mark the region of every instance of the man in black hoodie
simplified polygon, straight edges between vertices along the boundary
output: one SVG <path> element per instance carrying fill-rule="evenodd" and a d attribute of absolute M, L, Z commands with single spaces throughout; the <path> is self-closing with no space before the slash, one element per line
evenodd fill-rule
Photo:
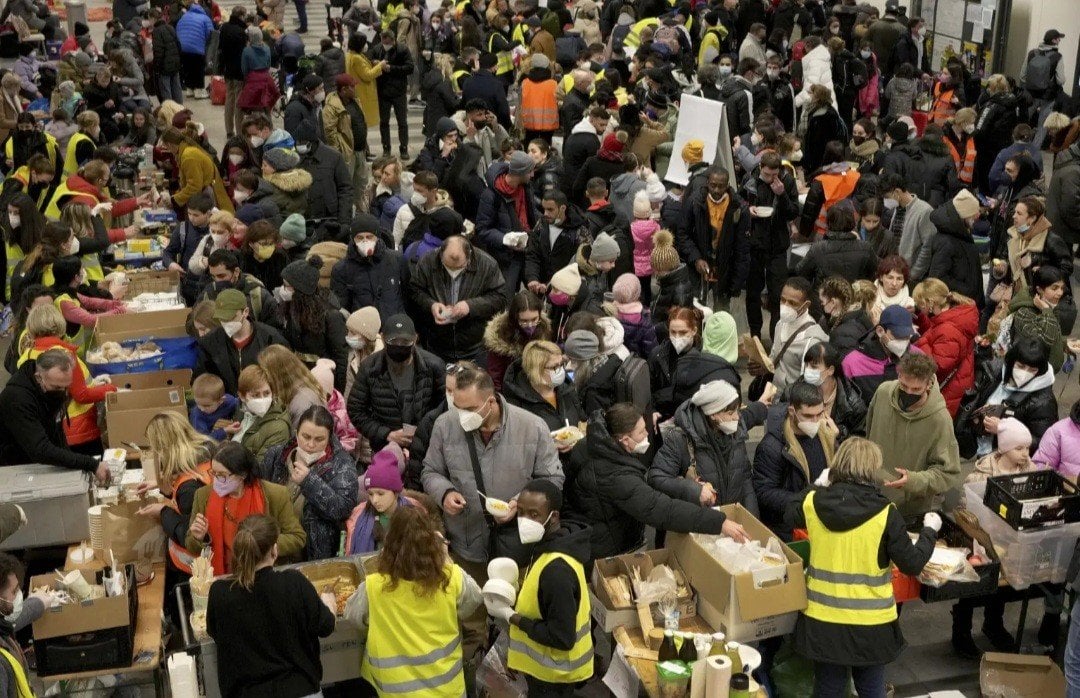
<path fill-rule="evenodd" d="M 557 696 L 574 696 L 576 684 L 589 679 L 593 673 L 593 648 L 590 630 L 590 604 L 585 571 L 591 552 L 589 527 L 575 522 L 563 522 L 560 518 L 563 497 L 560 488 L 549 480 L 533 480 L 523 488 L 517 499 L 517 521 L 519 537 L 529 556 L 529 564 L 514 606 L 492 594 L 484 595 L 489 615 L 507 622 L 511 626 L 507 668 L 524 673 L 530 695 Z"/>
<path fill-rule="evenodd" d="M 71 354 L 61 349 L 51 349 L 44 352 L 35 360 L 26 361 L 10 379 L 0 395 L 0 401 L 10 409 L 6 418 L 0 421 L 0 465 L 41 463 L 94 473 L 99 482 L 105 482 L 109 475 L 108 466 L 91 456 L 75 452 L 68 447 L 62 428 L 74 364 Z"/>

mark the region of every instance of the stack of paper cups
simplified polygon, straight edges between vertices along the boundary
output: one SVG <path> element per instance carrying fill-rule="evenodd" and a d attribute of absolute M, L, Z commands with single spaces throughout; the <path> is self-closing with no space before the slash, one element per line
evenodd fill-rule
<path fill-rule="evenodd" d="M 126 467 L 126 457 L 127 453 L 125 449 L 116 448 L 105 451 L 103 458 L 109 470 L 112 480 L 119 484 L 121 480 Z"/>
<path fill-rule="evenodd" d="M 91 546 L 92 548 L 100 551 L 104 549 L 104 515 L 105 505 L 98 505 L 88 507 L 88 512 Z"/>
<path fill-rule="evenodd" d="M 706 687 L 705 692 L 706 698 L 728 698 L 732 671 L 731 659 L 724 655 L 717 655 L 706 658 Z"/>

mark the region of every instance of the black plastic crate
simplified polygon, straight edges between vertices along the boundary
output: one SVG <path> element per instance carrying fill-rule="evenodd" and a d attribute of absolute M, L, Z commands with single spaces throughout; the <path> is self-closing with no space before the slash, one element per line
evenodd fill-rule
<path fill-rule="evenodd" d="M 1075 486 L 1053 470 L 1041 470 L 1018 474 L 988 478 L 983 503 L 1016 530 L 1025 530 L 1080 521 L 1080 494 Z"/>
<path fill-rule="evenodd" d="M 129 621 L 128 625 L 79 634 L 33 641 L 38 675 L 43 676 L 130 667 L 133 660 L 134 640 L 138 608 L 138 592 L 134 565 L 126 565 L 125 570 L 128 587 L 128 601 Z"/>
<path fill-rule="evenodd" d="M 994 550 L 988 549 L 986 553 L 991 562 L 973 567 L 979 575 L 979 582 L 948 582 L 940 587 L 933 587 L 922 583 L 920 591 L 920 599 L 926 603 L 930 603 L 985 595 L 996 591 L 999 582 L 1001 566 Z M 959 525 L 949 518 L 942 516 L 942 527 L 937 535 L 937 539 L 946 543 L 950 547 L 973 549 L 973 539 Z"/>

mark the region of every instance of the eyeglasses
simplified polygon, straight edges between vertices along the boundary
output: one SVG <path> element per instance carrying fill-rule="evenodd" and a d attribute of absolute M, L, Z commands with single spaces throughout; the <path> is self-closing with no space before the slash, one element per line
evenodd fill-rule
<path fill-rule="evenodd" d="M 214 479 L 220 482 L 225 482 L 232 478 L 237 476 L 232 473 L 224 473 L 216 471 L 211 471 L 211 474 Z"/>

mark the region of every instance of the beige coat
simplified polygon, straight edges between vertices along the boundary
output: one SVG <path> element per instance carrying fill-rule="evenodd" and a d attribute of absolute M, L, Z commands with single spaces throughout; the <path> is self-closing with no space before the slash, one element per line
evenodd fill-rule
<path fill-rule="evenodd" d="M 354 142 L 352 130 L 351 119 L 340 96 L 337 92 L 327 94 L 323 107 L 322 116 L 324 129 L 325 143 L 340 153 L 351 170 L 354 164 Z"/>

